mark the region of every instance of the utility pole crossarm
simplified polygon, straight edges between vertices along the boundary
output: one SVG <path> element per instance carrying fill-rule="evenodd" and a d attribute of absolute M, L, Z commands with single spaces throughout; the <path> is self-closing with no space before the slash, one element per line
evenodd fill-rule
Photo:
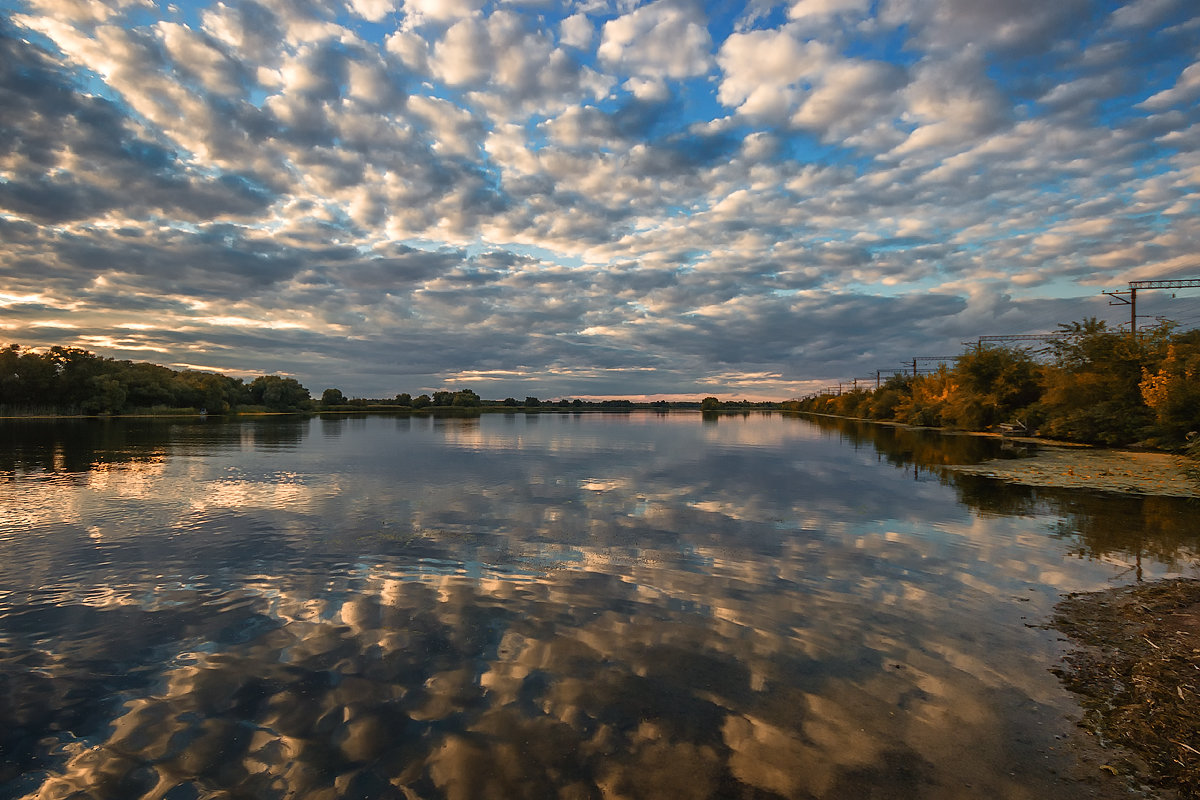
<path fill-rule="evenodd" d="M 1193 288 L 1200 287 L 1200 278 L 1190 278 L 1189 279 L 1133 281 L 1129 282 L 1130 289 L 1153 289 L 1176 288 Z"/>
<path fill-rule="evenodd" d="M 978 337 L 978 341 L 982 342 L 995 341 L 1033 341 L 1052 340 L 1072 335 L 1065 332 L 1055 332 L 1053 333 L 1027 334 L 1011 335 L 987 335 Z M 963 344 L 971 344 L 971 342 L 963 342 Z"/>

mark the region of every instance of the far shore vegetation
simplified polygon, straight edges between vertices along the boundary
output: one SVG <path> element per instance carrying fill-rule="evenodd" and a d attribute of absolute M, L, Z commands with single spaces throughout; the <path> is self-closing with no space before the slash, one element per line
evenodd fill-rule
<path fill-rule="evenodd" d="M 1038 353 L 1027 347 L 974 347 L 928 374 L 896 374 L 873 385 L 783 402 L 724 401 L 712 396 L 693 402 L 516 398 L 488 400 L 467 388 L 376 398 L 347 397 L 339 388 L 326 388 L 318 398 L 293 378 L 267 374 L 248 381 L 211 372 L 172 369 L 155 364 L 107 358 L 79 348 L 60 346 L 37 350 L 12 344 L 0 347 L 0 416 L 208 415 L 316 412 L 385 412 L 431 414 L 472 414 L 493 411 L 551 412 L 569 410 L 695 409 L 706 412 L 772 410 L 825 414 L 926 427 L 1013 433 L 1105 446 L 1143 446 L 1200 453 L 1200 329 L 1177 333 L 1169 322 L 1132 336 L 1093 318 L 1060 326 L 1060 335 Z"/>
<path fill-rule="evenodd" d="M 167 416 L 321 412 L 478 413 L 488 411 L 632 410 L 637 409 L 779 409 L 781 403 L 717 400 L 636 402 L 628 399 L 587 400 L 566 398 L 540 399 L 534 396 L 486 400 L 469 388 L 436 391 L 426 394 L 401 393 L 389 398 L 348 397 L 338 388 L 326 388 L 318 399 L 296 379 L 274 375 L 259 376 L 249 381 L 213 372 L 171 369 L 160 365 L 107 358 L 80 348 L 59 345 L 40 350 L 11 344 L 0 347 L 0 417 L 69 416 Z"/>

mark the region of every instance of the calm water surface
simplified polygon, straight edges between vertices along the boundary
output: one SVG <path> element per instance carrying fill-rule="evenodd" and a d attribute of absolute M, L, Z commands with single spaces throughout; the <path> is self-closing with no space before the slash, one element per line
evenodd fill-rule
<path fill-rule="evenodd" d="M 991 456 L 995 442 L 768 415 L 712 417 L 678 414 L 490 415 L 477 419 L 381 417 L 168 422 L 27 422 L 0 425 L 0 798 L 631 798 L 1088 797 L 1094 787 L 1071 778 L 1074 761 L 1061 744 L 1078 712 L 1050 671 L 1064 646 L 1043 624 L 1060 594 L 1199 570 L 1200 516 L 1188 501 L 1016 488 L 939 469 Z"/>

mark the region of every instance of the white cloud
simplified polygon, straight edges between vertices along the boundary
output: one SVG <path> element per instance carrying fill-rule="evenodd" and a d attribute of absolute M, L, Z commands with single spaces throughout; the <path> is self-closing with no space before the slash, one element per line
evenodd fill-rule
<path fill-rule="evenodd" d="M 623 88 L 639 100 L 646 102 L 662 102 L 668 100 L 671 95 L 670 90 L 664 80 L 634 77 L 629 79 L 623 84 Z"/>
<path fill-rule="evenodd" d="M 386 38 L 385 47 L 388 52 L 395 56 L 411 71 L 418 74 L 424 74 L 428 72 L 429 44 L 425 38 L 412 31 L 398 31 Z"/>
<path fill-rule="evenodd" d="M 584 12 L 578 12 L 568 17 L 564 18 L 560 24 L 560 40 L 564 45 L 580 49 L 590 48 L 595 35 L 595 28 Z"/>
<path fill-rule="evenodd" d="M 257 0 L 266 8 L 273 12 L 283 32 L 284 39 L 291 45 L 310 44 L 330 40 L 336 40 L 349 35 L 347 30 L 332 19 L 332 8 L 317 0 Z M 278 41 L 271 45 L 278 48 Z M 261 54 L 253 54 L 256 59 Z"/>
<path fill-rule="evenodd" d="M 1040 105 L 1058 110 L 1091 109 L 1096 103 L 1115 96 L 1125 88 L 1126 82 L 1123 75 L 1117 70 L 1057 84 L 1037 100 Z"/>
<path fill-rule="evenodd" d="M 386 64 L 373 53 L 363 53 L 357 59 L 349 60 L 346 92 L 348 96 L 370 108 L 385 109 L 398 101 L 399 93 L 387 70 Z"/>
<path fill-rule="evenodd" d="M 735 34 L 728 38 L 718 54 L 722 75 L 717 97 L 725 105 L 736 108 L 738 113 L 753 120 L 788 122 L 796 127 L 814 131 L 824 137 L 854 135 L 881 123 L 889 123 L 895 113 L 895 91 L 903 84 L 904 74 L 899 68 L 886 63 L 845 58 L 825 43 L 801 40 L 797 27 Z"/>
<path fill-rule="evenodd" d="M 501 10 L 488 17 L 461 20 L 450 27 L 443 38 L 435 44 L 430 60 L 431 73 L 449 86 L 477 89 L 472 94 L 472 99 L 495 118 L 518 117 L 535 112 L 548 113 L 584 98 L 602 96 L 612 84 L 613 80 L 577 63 L 564 49 L 555 47 L 545 31 L 530 30 L 526 20 L 513 12 Z"/>
<path fill-rule="evenodd" d="M 349 7 L 360 16 L 372 22 L 379 22 L 390 13 L 396 10 L 396 0 L 349 0 Z"/>
<path fill-rule="evenodd" d="M 240 57 L 254 63 L 262 64 L 272 62 L 272 55 L 280 51 L 279 43 L 283 36 L 276 16 L 267 9 L 256 4 L 243 4 L 229 5 L 223 2 L 219 2 L 200 11 L 203 30 L 228 47 Z"/>
<path fill-rule="evenodd" d="M 84 24 L 106 22 L 135 8 L 154 9 L 153 0 L 28 0 L 27 5 L 31 11 L 49 16 L 64 22 Z"/>
<path fill-rule="evenodd" d="M 897 67 L 879 62 L 853 61 L 847 60 L 834 63 L 822 72 L 817 83 L 792 116 L 791 121 L 796 127 L 816 131 L 828 138 L 832 136 L 850 136 L 869 127 L 880 120 L 890 123 L 896 112 L 895 92 L 903 83 L 904 75 Z"/>
<path fill-rule="evenodd" d="M 486 138 L 484 146 L 492 162 L 498 166 L 503 172 L 513 176 L 533 175 L 540 172 L 541 167 L 537 156 L 527 147 L 526 140 L 522 127 L 514 123 L 496 125 Z"/>
<path fill-rule="evenodd" d="M 605 23 L 598 55 L 607 66 L 636 75 L 647 77 L 681 79 L 704 74 L 710 69 L 712 42 L 703 15 L 697 8 L 667 0 L 657 0 L 628 14 Z"/>
<path fill-rule="evenodd" d="M 934 147 L 956 148 L 970 144 L 977 136 L 991 131 L 1003 120 L 1006 105 L 1003 98 L 987 75 L 977 52 L 967 50 L 954 59 L 926 61 L 917 67 L 914 79 L 903 92 L 907 109 L 906 119 L 917 125 L 904 142 L 893 149 L 893 155 L 902 155 Z"/>
<path fill-rule="evenodd" d="M 408 109 L 422 119 L 430 126 L 435 151 L 449 155 L 474 156 L 480 147 L 483 131 L 482 127 L 467 110 L 460 108 L 445 100 L 421 96 L 413 96 L 408 99 Z"/>
<path fill-rule="evenodd" d="M 725 106 L 736 108 L 747 116 L 781 120 L 796 107 L 804 90 L 803 81 L 816 75 L 837 57 L 830 47 L 818 42 L 805 42 L 785 30 L 751 32 L 731 35 L 722 46 L 716 58 L 722 71 L 717 97 Z"/>
<path fill-rule="evenodd" d="M 341 54 L 318 46 L 304 45 L 296 50 L 294 54 L 286 58 L 279 69 L 284 83 L 280 93 L 299 100 L 299 96 L 310 96 L 326 100 L 336 98 L 340 93 L 341 86 L 348 72 L 347 61 Z"/>
<path fill-rule="evenodd" d="M 1171 88 L 1158 92 L 1140 103 L 1141 107 L 1156 111 L 1160 111 L 1181 104 L 1193 104 L 1200 95 L 1200 62 L 1192 64 L 1183 70 L 1176 82 Z"/>
<path fill-rule="evenodd" d="M 242 89 L 239 79 L 239 71 L 235 63 L 203 37 L 187 27 L 175 23 L 161 22 L 157 25 L 160 38 L 177 67 L 198 81 L 206 90 L 227 95 L 241 94 Z"/>
<path fill-rule="evenodd" d="M 841 15 L 864 15 L 870 8 L 871 0 L 797 0 L 789 7 L 788 14 L 789 18 L 795 20 L 810 18 L 825 18 Z"/>
<path fill-rule="evenodd" d="M 436 76 L 450 86 L 462 86 L 482 83 L 490 76 L 494 61 L 490 39 L 486 26 L 482 21 L 473 18 L 458 21 L 448 29 L 443 39 L 434 46 L 432 62 Z"/>
<path fill-rule="evenodd" d="M 441 24 L 450 23 L 477 15 L 484 5 L 485 0 L 404 0 L 403 7 L 407 23 L 411 27 L 428 23 Z"/>
<path fill-rule="evenodd" d="M 1118 30 L 1133 28 L 1145 27 L 1160 21 L 1165 18 L 1188 0 L 1134 0 L 1114 9 L 1110 21 L 1111 27 Z"/>

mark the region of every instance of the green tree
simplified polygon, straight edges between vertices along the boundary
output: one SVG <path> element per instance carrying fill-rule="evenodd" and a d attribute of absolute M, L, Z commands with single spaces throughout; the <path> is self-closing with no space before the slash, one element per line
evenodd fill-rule
<path fill-rule="evenodd" d="M 721 409 L 721 401 L 716 397 L 708 396 L 701 399 L 701 411 L 711 411 Z"/>
<path fill-rule="evenodd" d="M 415 409 L 422 409 L 430 406 L 432 403 L 430 396 L 426 394 L 422 394 L 412 399 L 412 407 Z"/>
<path fill-rule="evenodd" d="M 10 344 L 0 351 L 0 405 L 17 407 L 46 406 L 59 404 L 56 381 L 57 375 L 54 364 L 45 356 L 29 350 L 23 350 L 19 344 Z"/>
<path fill-rule="evenodd" d="M 478 394 L 469 389 L 463 389 L 453 394 L 451 405 L 459 407 L 479 407 L 481 404 L 481 399 Z"/>
<path fill-rule="evenodd" d="M 90 378 L 88 382 L 92 393 L 81 402 L 80 409 L 84 414 L 117 413 L 123 409 L 126 399 L 126 391 L 119 381 L 114 378 L 100 375 Z"/>
<path fill-rule="evenodd" d="M 243 391 L 242 381 L 218 374 L 188 370 L 179 374 L 178 379 L 185 389 L 177 397 L 177 406 L 204 409 L 213 413 L 226 413 L 236 406 L 242 399 Z M 307 399 L 307 389 L 303 394 Z"/>
<path fill-rule="evenodd" d="M 1116 445 L 1138 441 L 1150 433 L 1156 418 L 1142 396 L 1141 383 L 1145 372 L 1155 372 L 1166 353 L 1170 330 L 1166 325 L 1134 338 L 1126 332 L 1110 331 L 1104 321 L 1089 319 L 1059 326 L 1065 337 L 1052 345 L 1054 360 L 1043 372 L 1043 394 L 1037 410 L 1043 419 L 1038 428 L 1046 435 L 1079 441 Z"/>
<path fill-rule="evenodd" d="M 942 411 L 943 423 L 968 430 L 980 430 L 992 427 L 1024 412 L 1027 407 L 1039 399 L 1041 389 L 1039 384 L 1040 370 L 1033 358 L 1023 349 L 988 347 L 965 353 L 957 359 L 953 372 L 957 385 Z"/>
<path fill-rule="evenodd" d="M 92 379 L 102 376 L 105 371 L 104 359 L 93 353 L 79 348 L 58 346 L 53 346 L 47 351 L 46 356 L 52 366 L 54 373 L 52 397 L 56 398 L 56 405 L 79 408 L 87 401 L 91 400 L 97 390 L 97 385 Z"/>
<path fill-rule="evenodd" d="M 323 391 L 321 401 L 322 405 L 329 406 L 341 405 L 346 403 L 346 398 L 340 389 L 336 388 L 328 388 Z"/>
<path fill-rule="evenodd" d="M 166 367 L 147 363 L 133 363 L 127 362 L 118 362 L 121 368 L 120 378 L 127 392 L 127 406 L 134 408 L 150 408 L 156 406 L 182 406 L 188 403 L 179 401 L 179 395 L 188 388 L 180 380 L 178 373 Z"/>
<path fill-rule="evenodd" d="M 541 405 L 541 401 L 536 397 L 531 396 L 527 396 L 524 401 L 524 407 L 537 407 Z"/>
<path fill-rule="evenodd" d="M 252 402 L 278 411 L 299 410 L 309 407 L 311 401 L 309 391 L 294 379 L 272 375 L 257 377 L 249 386 L 249 391 Z"/>
<path fill-rule="evenodd" d="M 409 393 L 400 393 L 395 396 L 395 402 L 397 405 L 408 406 L 412 406 L 413 398 Z"/>
<path fill-rule="evenodd" d="M 891 420 L 896 419 L 897 411 L 904 399 L 911 398 L 912 390 L 912 377 L 905 374 L 896 374 L 891 377 L 872 395 L 869 406 L 870 418 L 882 420 Z"/>

